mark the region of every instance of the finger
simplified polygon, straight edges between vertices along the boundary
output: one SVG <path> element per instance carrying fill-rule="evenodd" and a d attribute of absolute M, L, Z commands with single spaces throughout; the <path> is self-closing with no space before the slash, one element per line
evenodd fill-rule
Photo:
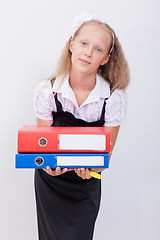
<path fill-rule="evenodd" d="M 68 171 L 70 171 L 66 168 L 62 169 L 61 170 L 61 174 L 66 173 Z"/>
<path fill-rule="evenodd" d="M 84 180 L 86 177 L 86 172 L 85 168 L 81 168 L 81 176 Z"/>
<path fill-rule="evenodd" d="M 79 169 L 75 169 L 75 171 L 80 178 L 81 176 L 81 170 Z"/>
<path fill-rule="evenodd" d="M 75 169 L 70 169 L 70 168 L 66 170 L 71 171 Z"/>
<path fill-rule="evenodd" d="M 89 169 L 86 169 L 86 178 L 89 179 L 91 178 L 91 176 L 89 172 Z"/>
<path fill-rule="evenodd" d="M 55 169 L 56 175 L 60 175 L 61 173 L 61 169 L 62 168 L 58 167 Z"/>
<path fill-rule="evenodd" d="M 56 174 L 54 172 L 48 165 L 45 170 L 46 172 L 47 173 L 53 176 Z"/>

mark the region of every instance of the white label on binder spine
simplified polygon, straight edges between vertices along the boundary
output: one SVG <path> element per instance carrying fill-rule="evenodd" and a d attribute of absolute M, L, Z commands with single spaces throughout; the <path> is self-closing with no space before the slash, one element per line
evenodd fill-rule
<path fill-rule="evenodd" d="M 59 137 L 59 149 L 62 150 L 95 150 L 102 151 L 106 149 L 106 136 L 104 135 L 80 134 L 60 134 Z"/>
<path fill-rule="evenodd" d="M 104 157 L 102 156 L 76 156 L 78 157 L 74 156 L 65 157 L 67 156 L 57 156 L 57 166 L 104 166 Z"/>

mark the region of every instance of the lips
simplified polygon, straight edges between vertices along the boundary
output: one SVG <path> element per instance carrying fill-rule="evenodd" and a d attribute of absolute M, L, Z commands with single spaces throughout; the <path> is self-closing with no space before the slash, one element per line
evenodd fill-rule
<path fill-rule="evenodd" d="M 87 64 L 92 64 L 90 62 L 84 59 L 79 59 L 82 63 Z"/>

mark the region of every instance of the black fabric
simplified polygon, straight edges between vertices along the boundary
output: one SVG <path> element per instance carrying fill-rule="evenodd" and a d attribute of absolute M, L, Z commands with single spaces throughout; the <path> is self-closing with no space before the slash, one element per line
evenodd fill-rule
<path fill-rule="evenodd" d="M 62 108 L 62 105 L 59 100 L 58 102 L 57 93 L 55 96 L 55 101 L 57 109 L 57 112 L 52 111 L 53 117 L 53 124 L 50 126 L 75 126 L 73 127 L 80 126 L 92 127 L 103 126 L 104 124 L 104 117 L 105 111 L 106 99 L 105 99 L 102 110 L 100 119 L 98 121 L 90 122 L 85 121 L 81 119 L 75 118 L 75 116 L 71 113 L 66 111 L 65 113 Z"/>
<path fill-rule="evenodd" d="M 101 195 L 101 180 L 93 178 L 85 180 L 81 178 L 73 171 L 68 172 L 56 177 L 48 175 L 46 172 L 40 169 L 35 169 L 35 188 L 37 208 L 38 228 L 39 240 L 93 240 L 93 235 L 94 227 L 97 216 L 99 210 Z M 55 95 L 55 100 L 57 108 L 57 112 L 53 112 L 53 124 L 50 126 L 103 126 L 104 122 L 105 104 L 105 100 L 102 110 L 101 118 L 97 121 L 93 122 L 87 122 L 81 119 L 75 118 L 71 113 L 63 111 L 61 103 L 57 100 L 57 95 Z"/>

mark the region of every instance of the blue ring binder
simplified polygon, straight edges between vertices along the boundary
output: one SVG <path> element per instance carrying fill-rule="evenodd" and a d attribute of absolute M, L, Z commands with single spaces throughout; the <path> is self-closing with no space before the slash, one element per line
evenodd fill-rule
<path fill-rule="evenodd" d="M 89 168 L 108 168 L 109 166 L 109 157 L 108 153 L 55 153 L 43 154 L 39 153 L 35 154 L 19 153 L 15 155 L 15 167 L 18 168 L 46 168 L 46 166 L 50 166 L 52 168 L 60 167 L 63 168 L 82 168 L 80 167 Z"/>

